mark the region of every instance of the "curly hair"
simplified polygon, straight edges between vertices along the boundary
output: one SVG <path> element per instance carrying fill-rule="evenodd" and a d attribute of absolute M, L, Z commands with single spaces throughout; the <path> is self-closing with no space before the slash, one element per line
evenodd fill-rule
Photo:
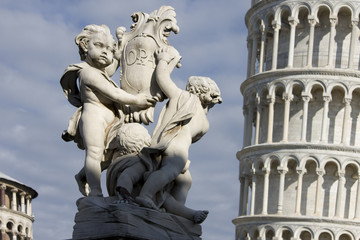
<path fill-rule="evenodd" d="M 85 26 L 81 33 L 76 36 L 75 40 L 76 46 L 77 44 L 79 48 L 79 52 L 81 60 L 85 60 L 86 56 L 86 51 L 87 45 L 89 41 L 92 34 L 99 33 L 104 33 L 104 34 L 112 36 L 109 28 L 105 25 L 99 25 L 91 24 L 93 25 L 89 25 Z M 115 39 L 114 41 L 114 46 L 115 44 Z"/>
<path fill-rule="evenodd" d="M 117 135 L 117 139 L 120 145 L 119 150 L 119 151 L 121 155 L 125 155 L 133 153 L 137 154 L 141 151 L 143 147 L 150 146 L 151 141 L 151 137 L 145 127 L 138 123 L 128 123 L 121 126 L 121 127 L 118 131 Z"/>
<path fill-rule="evenodd" d="M 212 79 L 208 77 L 198 76 L 191 76 L 188 80 L 187 87 L 186 85 L 186 90 L 198 96 L 203 93 L 206 93 L 212 90 L 213 89 L 218 89 L 217 85 Z"/>

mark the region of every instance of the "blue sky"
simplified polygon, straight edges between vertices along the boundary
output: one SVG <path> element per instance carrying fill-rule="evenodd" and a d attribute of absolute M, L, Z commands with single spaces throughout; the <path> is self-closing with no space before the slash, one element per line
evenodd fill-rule
<path fill-rule="evenodd" d="M 245 80 L 247 56 L 246 41 L 247 32 L 244 22 L 244 16 L 250 5 L 250 0 L 192 0 L 170 1 L 155 0 L 111 1 L 77 0 L 48 1 L 42 0 L 0 0 L 0 114 L 1 118 L 0 131 L 0 171 L 30 186 L 38 191 L 39 195 L 33 202 L 33 210 L 35 215 L 34 236 L 35 240 L 66 239 L 71 238 L 74 216 L 77 211 L 75 201 L 81 196 L 77 189 L 74 176 L 83 165 L 84 159 L 84 152 L 78 149 L 74 143 L 63 142 L 60 136 L 75 108 L 67 102 L 59 83 L 59 79 L 67 65 L 80 62 L 77 47 L 74 42 L 75 37 L 86 24 L 104 24 L 109 26 L 114 36 L 117 27 L 124 26 L 129 30 L 132 21 L 130 15 L 136 11 L 149 13 L 163 5 L 173 6 L 177 14 L 177 19 L 180 30 L 179 34 L 170 36 L 169 41 L 182 55 L 182 68 L 173 70 L 172 77 L 179 87 L 184 88 L 188 77 L 194 75 L 211 77 L 218 83 L 224 103 L 216 106 L 209 112 L 210 130 L 198 143 L 193 144 L 190 150 L 189 158 L 192 162 L 190 168 L 193 178 L 193 184 L 186 204 L 193 209 L 207 209 L 211 212 L 203 225 L 203 240 L 234 239 L 235 229 L 231 220 L 237 216 L 239 199 L 238 162 L 234 154 L 242 147 L 243 126 L 241 84 Z M 115 82 L 119 83 L 119 74 L 112 77 Z"/>

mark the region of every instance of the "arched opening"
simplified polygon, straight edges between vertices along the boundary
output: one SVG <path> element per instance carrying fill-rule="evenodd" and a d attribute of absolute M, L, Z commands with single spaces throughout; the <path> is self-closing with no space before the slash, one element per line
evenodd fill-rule
<path fill-rule="evenodd" d="M 274 231 L 270 230 L 267 231 L 265 237 L 266 235 L 266 240 L 273 240 L 274 235 L 275 237 Z"/>
<path fill-rule="evenodd" d="M 331 235 L 327 232 L 324 232 L 319 235 L 319 240 L 333 240 Z"/>
<path fill-rule="evenodd" d="M 293 86 L 292 93 L 293 98 L 290 104 L 289 124 L 288 139 L 289 142 L 297 142 L 301 140 L 302 125 L 303 111 L 303 102 L 302 95 L 303 89 L 302 85 L 301 85 L 297 83 Z"/>
<path fill-rule="evenodd" d="M 335 67 L 338 68 L 347 68 L 348 66 L 348 61 L 350 48 L 349 48 L 351 40 L 351 31 L 352 31 L 350 27 L 351 25 L 352 14 L 349 8 L 345 7 L 344 7 L 342 8 L 341 8 L 338 14 L 338 20 L 336 28 L 335 44 L 336 46 L 336 56 Z"/>
<path fill-rule="evenodd" d="M 340 234 L 339 240 L 353 240 L 353 238 L 348 234 L 342 234 L 341 236 Z"/>
<path fill-rule="evenodd" d="M 283 230 L 282 235 L 282 239 L 285 240 L 291 240 L 292 236 L 291 232 L 288 230 Z"/>
<path fill-rule="evenodd" d="M 360 90 L 358 87 L 357 89 L 353 91 L 352 95 L 351 106 L 351 121 L 350 140 L 350 145 L 355 146 L 359 146 L 360 144 L 360 124 L 358 124 L 360 112 L 360 104 L 359 106 L 360 98 Z"/>
<path fill-rule="evenodd" d="M 255 206 L 254 210 L 255 214 L 261 214 L 263 210 L 263 206 L 264 182 L 264 174 L 257 174 L 256 177 L 257 182 L 256 182 L 255 201 Z M 263 172 L 264 165 L 262 161 L 260 160 L 259 159 L 256 163 L 256 171 L 259 173 Z"/>
<path fill-rule="evenodd" d="M 301 231 L 300 238 L 302 240 L 311 240 L 312 238 L 311 234 L 309 234 L 311 233 L 307 231 L 303 231 L 302 233 Z"/>
<path fill-rule="evenodd" d="M 344 203 L 343 208 L 344 206 L 344 218 L 351 219 L 355 217 L 356 204 L 357 184 L 356 184 L 358 180 L 358 167 L 354 164 L 348 164 L 345 169 L 345 191 L 343 195 L 344 195 L 342 201 Z"/>
<path fill-rule="evenodd" d="M 298 175 L 296 171 L 298 164 L 296 160 L 292 158 L 290 158 L 287 163 L 287 172 L 285 176 L 284 194 L 283 199 L 283 214 L 285 215 L 289 215 L 295 212 L 296 202 L 295 200 L 294 202 L 294 193 L 296 193 L 298 179 Z"/>
<path fill-rule="evenodd" d="M 281 15 L 281 28 L 279 34 L 278 56 L 277 59 L 277 69 L 285 68 L 287 66 L 288 62 L 289 51 L 290 31 L 290 27 L 289 22 L 288 20 L 290 15 L 290 11 L 287 8 L 282 10 Z"/>
<path fill-rule="evenodd" d="M 336 163 L 329 161 L 325 166 L 325 175 L 322 177 L 324 178 L 323 185 L 323 190 L 324 194 L 322 200 L 323 198 L 323 211 L 322 216 L 327 217 L 333 217 L 335 214 L 337 193 L 338 179 L 338 171 L 339 171 L 338 167 Z"/>
<path fill-rule="evenodd" d="M 269 15 L 267 18 L 266 25 L 266 30 L 267 28 L 266 35 L 266 41 L 265 46 L 266 44 L 265 53 L 265 59 L 264 68 L 266 71 L 271 70 L 272 66 L 273 45 L 274 33 L 272 25 L 273 19 L 274 21 L 274 17 L 273 15 Z"/>
<path fill-rule="evenodd" d="M 319 21 L 316 27 L 314 35 L 314 41 L 313 62 L 313 66 L 316 67 L 323 67 L 327 65 L 328 61 L 328 56 L 330 25 L 330 11 L 327 6 L 322 6 L 321 8 L 320 6 L 318 13 L 317 12 L 317 17 Z"/>
<path fill-rule="evenodd" d="M 319 84 L 315 84 L 311 89 L 311 96 L 312 98 L 309 104 L 308 110 L 307 128 L 306 138 L 307 142 L 319 142 L 321 138 L 321 134 L 323 117 L 323 113 L 324 101 L 323 97 L 324 91 L 323 87 Z"/>
<path fill-rule="evenodd" d="M 336 87 L 332 90 L 331 95 L 332 99 L 330 103 L 329 104 L 329 124 L 328 143 L 336 144 L 340 144 L 342 139 L 342 132 L 344 117 L 344 101 L 345 93 L 343 88 L 339 87 Z"/>
<path fill-rule="evenodd" d="M 275 97 L 274 112 L 277 114 L 274 114 L 273 135 L 273 142 L 279 142 L 281 141 L 283 136 L 284 122 L 284 103 L 283 96 L 285 92 L 285 89 L 281 86 L 277 86 L 275 92 Z"/>
<path fill-rule="evenodd" d="M 295 45 L 294 54 L 294 61 L 293 66 L 296 67 L 303 67 L 307 65 L 307 56 L 309 37 L 309 27 L 308 18 L 309 12 L 308 8 L 304 6 L 305 7 L 300 7 L 298 17 L 299 22 L 296 29 Z"/>
<path fill-rule="evenodd" d="M 270 166 L 269 185 L 269 190 L 268 209 L 268 214 L 276 214 L 277 212 L 277 208 L 279 200 L 279 190 L 280 176 L 278 170 L 278 168 L 280 164 L 278 159 L 273 159 L 271 162 Z"/>
<path fill-rule="evenodd" d="M 304 174 L 303 179 L 301 198 L 301 200 L 300 211 L 301 215 L 312 216 L 315 210 L 315 203 L 317 180 L 318 177 L 316 172 L 317 166 L 316 162 L 312 160 L 307 160 L 305 166 L 306 173 Z"/>
<path fill-rule="evenodd" d="M 260 129 L 259 143 L 264 143 L 267 141 L 268 125 L 269 106 L 269 104 L 267 104 L 267 97 L 269 93 L 267 88 L 262 91 L 261 97 L 262 105 L 261 110 Z"/>

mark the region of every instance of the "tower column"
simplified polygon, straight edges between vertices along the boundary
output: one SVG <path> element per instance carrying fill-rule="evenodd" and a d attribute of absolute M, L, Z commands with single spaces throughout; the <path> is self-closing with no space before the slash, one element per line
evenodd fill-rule
<path fill-rule="evenodd" d="M 289 50 L 288 62 L 288 66 L 286 66 L 290 68 L 293 67 L 294 54 L 295 40 L 296 27 L 298 23 L 298 20 L 293 17 L 289 17 L 288 20 L 291 27 L 290 32 Z"/>
<path fill-rule="evenodd" d="M 255 136 L 254 145 L 257 145 L 259 143 L 260 127 L 261 112 L 262 112 L 261 100 L 259 96 L 257 95 L 255 100 L 257 112 L 256 110 L 256 117 L 255 132 Z"/>
<path fill-rule="evenodd" d="M 250 74 L 252 75 L 256 74 L 256 64 L 257 50 L 257 46 L 258 36 L 257 34 L 253 34 L 252 38 L 252 42 L 251 59 L 251 65 L 250 72 L 251 70 Z"/>
<path fill-rule="evenodd" d="M 277 21 L 273 21 L 272 24 L 274 30 L 273 39 L 273 48 L 272 65 L 272 70 L 276 70 L 277 66 L 278 53 L 279 37 L 279 31 L 281 27 L 281 26 Z"/>
<path fill-rule="evenodd" d="M 342 199 L 345 182 L 345 172 L 343 171 L 339 171 L 338 176 L 339 177 L 338 184 L 337 195 L 336 202 L 335 217 L 339 217 L 339 218 L 343 217 L 343 207 Z"/>
<path fill-rule="evenodd" d="M 241 215 L 247 215 L 248 204 L 248 200 L 249 194 L 248 196 L 249 188 L 249 176 L 245 175 L 244 189 L 243 196 L 243 203 L 242 212 L 243 214 Z"/>
<path fill-rule="evenodd" d="M 251 74 L 251 50 L 250 50 L 252 42 L 251 41 L 249 37 L 247 39 L 248 58 L 247 61 L 247 78 L 249 78 Z"/>
<path fill-rule="evenodd" d="M 275 97 L 269 96 L 267 98 L 268 105 L 269 103 L 268 116 L 268 120 L 267 139 L 267 143 L 272 143 L 273 135 L 273 127 L 274 113 L 274 109 Z"/>
<path fill-rule="evenodd" d="M 264 66 L 265 50 L 266 34 L 266 30 L 265 26 L 263 22 L 262 21 L 260 26 L 261 36 L 260 48 L 259 65 L 259 73 L 262 73 L 264 70 Z"/>
<path fill-rule="evenodd" d="M 32 215 L 31 202 L 31 195 L 27 195 L 26 198 L 26 214 L 30 216 Z"/>
<path fill-rule="evenodd" d="M 284 102 L 285 100 L 284 107 L 284 112 L 283 129 L 283 136 L 282 140 L 283 142 L 287 142 L 288 140 L 288 130 L 289 124 L 290 108 L 290 104 L 293 99 L 293 95 L 291 94 L 284 94 L 283 97 Z"/>
<path fill-rule="evenodd" d="M 308 67 L 312 67 L 313 54 L 314 42 L 314 37 L 316 21 L 314 16 L 308 16 L 308 21 L 310 26 L 309 37 L 308 51 L 307 58 L 307 65 Z"/>
<path fill-rule="evenodd" d="M 321 212 L 321 198 L 320 198 L 321 196 L 323 180 L 323 175 L 325 174 L 323 170 L 321 169 L 317 169 L 316 172 L 318 176 L 317 181 L 316 191 L 315 204 L 315 209 L 314 214 L 319 216 Z"/>
<path fill-rule="evenodd" d="M 320 141 L 324 143 L 326 143 L 328 139 L 327 140 L 327 135 L 328 131 L 327 130 L 328 124 L 328 120 L 329 102 L 331 101 L 331 97 L 330 95 L 327 95 L 323 96 L 324 103 L 323 110 L 322 124 L 321 137 Z"/>
<path fill-rule="evenodd" d="M 262 213 L 263 215 L 267 215 L 268 205 L 268 199 L 269 183 L 269 178 L 270 170 L 265 168 L 263 169 L 264 173 L 264 183 L 263 200 L 263 204 Z"/>
<path fill-rule="evenodd" d="M 352 20 L 351 23 L 352 28 L 351 39 L 349 55 L 348 64 L 348 68 L 351 69 L 353 68 L 354 64 L 355 48 L 356 50 L 357 44 L 357 40 L 359 37 L 359 30 L 358 23 L 359 25 L 359 20 Z"/>
<path fill-rule="evenodd" d="M 251 104 L 249 104 L 248 107 L 248 115 L 247 124 L 246 129 L 247 127 L 247 133 L 246 146 L 250 146 L 252 142 L 252 135 L 253 127 L 252 129 L 253 119 L 253 112 L 254 106 Z"/>
<path fill-rule="evenodd" d="M 301 206 L 302 190 L 303 176 L 306 172 L 307 171 L 300 168 L 298 168 L 296 169 L 298 176 L 297 188 L 296 199 L 295 214 L 297 215 L 301 215 L 300 209 L 301 211 Z"/>
<path fill-rule="evenodd" d="M 256 174 L 256 170 L 254 168 L 251 170 L 252 176 L 252 182 L 251 191 L 252 189 L 251 194 L 251 202 L 250 211 L 250 215 L 254 215 L 255 213 L 255 198 L 257 177 Z"/>
<path fill-rule="evenodd" d="M 303 114 L 302 125 L 301 140 L 302 142 L 306 142 L 307 127 L 308 115 L 308 105 L 311 98 L 311 97 L 307 95 L 303 95 L 302 97 L 303 101 Z"/>
<path fill-rule="evenodd" d="M 345 107 L 344 112 L 343 124 L 342 129 L 342 138 L 341 143 L 348 145 L 350 140 L 349 132 L 350 118 L 351 111 L 351 107 L 350 102 L 351 104 L 351 98 L 344 98 Z"/>
<path fill-rule="evenodd" d="M 6 186 L 7 185 L 3 184 L 1 186 L 1 206 L 0 204 L 1 207 L 5 207 L 5 194 Z"/>
<path fill-rule="evenodd" d="M 244 124 L 243 143 L 243 147 L 246 147 L 247 145 L 247 140 L 249 133 L 248 134 L 249 130 L 248 128 L 247 130 L 248 124 L 249 118 L 248 120 L 249 110 L 248 108 L 245 104 L 243 107 Z"/>
<path fill-rule="evenodd" d="M 331 17 L 330 20 L 330 30 L 329 45 L 328 62 L 328 67 L 334 67 L 334 59 L 333 55 L 335 42 L 336 28 L 335 29 L 337 22 L 337 18 L 335 17 Z"/>
<path fill-rule="evenodd" d="M 356 203 L 355 214 L 354 219 L 358 220 L 359 218 L 360 220 L 360 174 L 358 171 L 357 176 L 357 186 Z"/>
<path fill-rule="evenodd" d="M 278 167 L 278 169 L 277 169 L 280 175 L 279 192 L 278 204 L 277 209 L 277 214 L 282 214 L 283 212 L 283 206 L 284 192 L 285 176 L 288 171 L 288 169 L 284 167 Z"/>
<path fill-rule="evenodd" d="M 22 213 L 25 213 L 25 199 L 26 193 L 25 192 L 21 192 L 20 195 L 21 210 Z"/>
<path fill-rule="evenodd" d="M 12 210 L 17 211 L 17 194 L 18 190 L 14 188 L 14 189 L 11 190 L 12 194 L 12 203 L 11 207 L 12 205 Z"/>

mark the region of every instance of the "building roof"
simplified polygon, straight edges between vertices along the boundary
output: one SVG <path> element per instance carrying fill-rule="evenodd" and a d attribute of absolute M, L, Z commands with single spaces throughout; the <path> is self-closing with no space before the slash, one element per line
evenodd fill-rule
<path fill-rule="evenodd" d="M 7 175 L 1 172 L 0 173 L 0 182 L 9 183 L 7 184 L 13 185 L 27 192 L 31 195 L 32 198 L 36 198 L 38 195 L 38 194 L 34 189 Z"/>

